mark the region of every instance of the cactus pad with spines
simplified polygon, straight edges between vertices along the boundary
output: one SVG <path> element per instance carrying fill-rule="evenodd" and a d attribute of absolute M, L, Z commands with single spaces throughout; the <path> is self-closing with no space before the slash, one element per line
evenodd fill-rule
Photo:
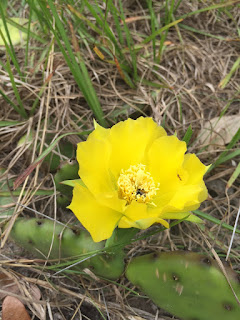
<path fill-rule="evenodd" d="M 84 260 L 88 254 L 104 249 L 105 242 L 94 242 L 88 232 L 84 230 L 80 230 L 74 231 L 71 227 L 64 226 L 49 220 L 37 219 L 30 219 L 18 218 L 14 225 L 10 235 L 10 238 L 23 248 L 32 253 L 35 257 L 42 258 L 48 257 L 49 259 L 74 258 L 76 259 L 80 256 Z M 118 279 L 123 272 L 124 268 L 124 253 L 121 248 L 117 254 L 109 252 L 100 252 L 95 256 L 86 260 L 78 264 L 75 269 L 81 270 L 85 268 L 89 268 L 94 273 L 99 276 L 109 279 Z"/>
<path fill-rule="evenodd" d="M 126 273 L 127 279 L 137 286 L 155 302 L 160 307 L 174 315 L 184 320 L 235 320 L 240 319 L 240 306 L 236 300 L 232 291 L 227 281 L 217 265 L 216 261 L 201 254 L 184 252 L 171 252 L 167 253 L 155 253 L 134 258 L 128 266 Z M 240 286 L 239 281 L 236 275 L 230 267 L 226 267 L 226 271 L 231 282 L 233 289 L 240 300 Z"/>

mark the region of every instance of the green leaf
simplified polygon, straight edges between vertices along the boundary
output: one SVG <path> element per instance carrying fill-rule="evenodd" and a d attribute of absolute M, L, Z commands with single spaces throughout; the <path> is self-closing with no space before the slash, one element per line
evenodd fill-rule
<path fill-rule="evenodd" d="M 191 125 L 190 125 L 187 130 L 182 140 L 186 142 L 187 146 L 188 145 L 193 133 Z"/>
<path fill-rule="evenodd" d="M 84 183 L 81 179 L 77 179 L 73 180 L 65 180 L 60 183 L 68 186 L 73 187 L 77 184 L 82 185 L 80 186 L 86 187 Z"/>
<path fill-rule="evenodd" d="M 183 221 L 188 221 L 196 223 L 204 223 L 204 221 L 198 217 L 193 214 L 191 214 Z"/>
<path fill-rule="evenodd" d="M 7 22 L 6 24 L 8 29 L 9 35 L 11 39 L 12 44 L 15 46 L 21 43 L 25 43 L 27 38 L 27 34 L 25 33 L 24 33 L 16 27 Z M 7 44 L 9 45 L 10 43 L 8 39 L 6 30 L 5 29 L 4 24 L 2 19 L 0 19 L 0 27 L 2 34 L 6 40 Z M 28 21 L 28 19 L 15 17 L 13 18 L 11 18 L 11 20 L 18 24 L 23 25 L 25 25 Z M 5 44 L 3 37 L 0 37 L 0 46 L 4 46 Z"/>

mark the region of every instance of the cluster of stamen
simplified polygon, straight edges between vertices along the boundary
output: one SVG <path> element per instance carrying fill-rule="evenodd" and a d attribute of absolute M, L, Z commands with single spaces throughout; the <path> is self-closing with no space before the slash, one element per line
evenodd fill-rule
<path fill-rule="evenodd" d="M 117 183 L 118 187 L 119 197 L 127 201 L 127 204 L 129 204 L 134 200 L 141 203 L 150 203 L 153 198 L 156 194 L 157 189 L 158 190 L 150 173 L 146 172 L 146 168 L 144 164 L 140 164 L 131 166 L 126 170 L 122 170 Z"/>

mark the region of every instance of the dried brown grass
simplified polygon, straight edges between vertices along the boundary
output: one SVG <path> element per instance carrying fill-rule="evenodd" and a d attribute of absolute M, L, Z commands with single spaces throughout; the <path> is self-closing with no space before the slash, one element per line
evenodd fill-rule
<path fill-rule="evenodd" d="M 239 54 L 239 39 L 236 39 L 236 28 L 239 18 L 236 8 L 231 10 L 235 22 L 227 17 L 224 12 L 210 11 L 189 17 L 184 23 L 195 28 L 227 39 L 222 40 L 194 33 L 178 27 L 171 29 L 167 38 L 166 49 L 159 65 L 154 64 L 152 57 L 152 48 L 150 44 L 144 46 L 138 56 L 138 73 L 146 80 L 160 83 L 161 78 L 166 88 L 156 89 L 144 84 L 141 80 L 136 89 L 130 89 L 123 81 L 115 66 L 100 60 L 88 47 L 84 53 L 92 80 L 106 117 L 113 123 L 129 116 L 150 115 L 160 124 L 164 119 L 166 129 L 170 133 L 177 132 L 180 138 L 191 123 L 194 134 L 190 147 L 190 152 L 196 152 L 205 164 L 213 163 L 222 150 L 216 146 L 212 152 L 202 150 L 198 137 L 205 123 L 222 112 L 229 101 L 233 99 L 225 114 L 230 115 L 239 115 L 239 73 L 236 72 L 224 90 L 219 87 L 219 83 L 229 71 Z M 123 276 L 118 283 L 110 283 L 100 280 L 91 280 L 78 276 L 68 278 L 61 276 L 53 277 L 46 269 L 38 270 L 40 262 L 36 260 L 21 260 L 27 255 L 11 244 L 7 244 L 2 251 L 1 257 L 3 268 L 13 269 L 22 287 L 37 281 L 42 293 L 41 311 L 50 319 L 102 319 L 97 307 L 105 314 L 106 319 L 172 319 L 167 313 L 157 308 L 151 301 L 133 297 L 125 288 L 131 286 Z M 0 128 L 1 141 L 0 166 L 8 169 L 3 178 L 13 176 L 17 177 L 36 157 L 36 142 L 44 144 L 44 136 L 49 133 L 56 137 L 66 132 L 93 128 L 93 115 L 86 103 L 60 53 L 55 52 L 50 57 L 50 63 L 47 72 L 53 75 L 41 98 L 40 106 L 34 116 L 18 125 Z M 235 167 L 231 161 L 216 168 L 206 180 L 211 198 L 202 205 L 202 210 L 233 225 L 239 202 L 239 178 L 227 193 L 226 184 Z M 209 248 L 197 227 L 192 224 L 183 223 L 171 229 L 130 246 L 129 257 L 153 251 L 163 250 L 175 250 L 182 248 L 195 251 L 209 252 Z M 38 62 L 38 54 L 30 52 L 34 57 L 34 67 L 29 70 L 27 84 L 19 83 L 18 87 L 27 110 L 31 108 L 32 103 L 41 90 L 43 62 Z M 231 233 L 223 231 L 219 226 L 207 222 L 204 232 L 205 236 L 218 252 L 226 253 Z M 54 196 L 48 199 L 23 196 L 20 198 L 13 197 L 13 201 L 19 202 L 52 216 L 54 211 Z M 25 190 L 35 190 L 41 185 L 46 188 L 52 188 L 52 180 L 49 173 L 41 166 L 26 182 L 24 186 Z M 141 33 L 150 34 L 150 21 L 146 18 L 128 23 L 135 43 L 142 42 Z M 147 9 L 141 5 L 141 1 L 124 1 L 127 17 L 147 16 Z M 18 116 L 1 97 L 0 120 L 20 120 Z M 203 7 L 202 1 L 182 1 L 178 11 L 178 16 Z M 16 101 L 8 77 L 1 71 L 2 89 L 9 98 Z M 240 238 L 235 236 L 232 263 L 236 269 L 239 264 L 239 250 Z M 19 139 L 32 129 L 36 134 L 32 142 L 17 147 Z M 154 4 L 159 20 L 164 16 L 157 0 Z M 18 61 L 24 61 L 24 48 L 17 51 Z M 58 219 L 65 219 L 65 212 L 60 209 L 55 213 Z M 15 217 L 21 214 L 26 215 L 22 207 L 16 206 Z M 81 139 L 77 136 L 71 136 L 68 140 L 75 145 Z M 39 317 L 39 313 L 32 307 L 32 312 Z M 4 52 L 1 60 L 5 60 Z M 46 126 L 40 126 L 45 121 Z M 129 106 L 123 111 L 125 105 Z"/>

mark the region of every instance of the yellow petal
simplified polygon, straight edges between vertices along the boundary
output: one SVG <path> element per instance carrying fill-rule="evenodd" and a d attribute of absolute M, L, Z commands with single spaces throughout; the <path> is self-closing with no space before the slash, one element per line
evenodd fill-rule
<path fill-rule="evenodd" d="M 207 170 L 208 170 L 209 166 L 207 166 L 203 165 L 201 161 L 197 158 L 195 154 L 186 154 L 184 158 L 183 167 L 188 173 L 187 185 L 188 184 L 196 184 L 202 181 L 203 177 Z"/>
<path fill-rule="evenodd" d="M 203 181 L 203 176 L 209 167 L 203 165 L 199 159 L 193 154 L 187 154 L 184 158 L 183 167 L 182 165 L 183 171 L 187 172 L 186 178 L 183 184 L 179 184 L 176 189 L 174 194 L 171 195 L 171 200 L 169 196 L 169 203 L 167 205 L 165 201 L 165 206 L 162 212 L 171 212 L 172 209 L 173 212 L 180 211 L 178 212 L 184 211 L 186 212 L 197 209 L 202 201 L 206 200 L 208 193 L 205 185 Z"/>
<path fill-rule="evenodd" d="M 86 186 L 89 190 L 101 204 L 120 212 L 123 210 L 125 203 L 123 200 L 118 198 L 116 182 L 109 169 L 109 161 L 111 150 L 111 148 L 108 142 L 108 133 L 109 131 L 97 125 L 96 130 L 90 135 L 88 140 L 84 142 L 78 144 L 77 154 L 77 158 L 80 165 L 79 174 L 82 180 Z"/>
<path fill-rule="evenodd" d="M 166 221 L 160 218 L 156 217 L 152 217 L 135 221 L 132 220 L 124 216 L 123 216 L 120 221 L 118 226 L 120 227 L 118 228 L 130 228 L 132 227 L 144 230 L 148 228 L 155 223 L 159 223 L 166 227 L 167 228 L 169 228 L 169 223 Z"/>
<path fill-rule="evenodd" d="M 113 191 L 111 192 L 107 192 L 103 193 L 95 194 L 95 198 L 100 204 L 112 209 L 119 212 L 124 212 L 126 204 L 126 200 L 120 199 L 119 199 L 118 195 L 118 191 Z"/>
<path fill-rule="evenodd" d="M 71 203 L 68 208 L 72 210 L 78 219 L 82 224 L 89 232 L 95 242 L 98 242 L 107 239 L 111 236 L 113 231 L 121 218 L 122 214 L 100 204 L 96 200 L 93 196 L 88 189 L 78 184 L 76 184 L 73 190 L 73 198 Z"/>
<path fill-rule="evenodd" d="M 123 216 L 118 224 L 119 228 L 126 228 L 133 227 L 141 229 L 146 229 L 155 223 L 159 223 L 163 224 L 168 229 L 169 225 L 166 221 L 161 218 L 160 219 L 157 215 L 157 211 L 154 211 L 145 204 L 143 203 L 139 203 L 135 201 L 133 201 L 127 208 Z"/>
<path fill-rule="evenodd" d="M 189 212 L 168 212 L 161 214 L 161 218 L 166 219 L 182 219 L 187 218 L 192 214 Z"/>
<path fill-rule="evenodd" d="M 184 154 L 186 151 L 186 143 L 179 140 L 174 136 L 163 136 L 156 140 L 152 145 L 149 150 L 148 155 L 148 167 L 149 171 L 153 177 L 155 183 L 160 183 L 160 190 L 163 190 L 163 192 L 167 192 L 170 190 L 175 189 L 179 185 L 178 170 L 182 164 L 184 160 Z"/>
<path fill-rule="evenodd" d="M 129 205 L 127 207 L 124 213 L 124 217 L 125 216 L 131 220 L 134 221 L 142 219 L 149 218 L 148 210 L 147 209 L 147 205 L 144 203 L 140 203 L 136 201 L 131 201 L 133 202 Z"/>
<path fill-rule="evenodd" d="M 154 141 L 157 137 L 165 136 L 166 134 L 165 130 L 157 125 L 151 118 L 145 118 L 141 117 L 136 120 L 129 119 L 123 122 L 120 122 L 111 128 L 110 133 L 110 141 L 112 149 L 110 162 L 111 166 L 111 170 L 114 176 L 118 178 L 121 171 L 128 169 L 131 165 L 135 165 L 140 163 L 144 164 L 146 161 L 146 153 L 149 148 Z"/>
<path fill-rule="evenodd" d="M 186 212 L 190 211 L 195 210 L 199 207 L 201 202 L 207 198 L 207 190 L 204 184 L 200 184 L 202 185 L 186 185 L 181 187 L 175 194 L 169 202 L 163 209 L 162 212 L 166 213 L 167 212 Z M 162 213 L 161 216 L 162 218 Z"/>
<path fill-rule="evenodd" d="M 94 130 L 89 136 L 86 142 L 82 142 L 78 144 L 77 151 L 77 159 L 79 163 L 79 175 L 88 189 L 94 194 L 109 192 L 116 190 L 116 186 L 110 174 L 109 169 L 109 161 L 111 149 L 107 139 L 109 131 L 99 126 Z"/>

